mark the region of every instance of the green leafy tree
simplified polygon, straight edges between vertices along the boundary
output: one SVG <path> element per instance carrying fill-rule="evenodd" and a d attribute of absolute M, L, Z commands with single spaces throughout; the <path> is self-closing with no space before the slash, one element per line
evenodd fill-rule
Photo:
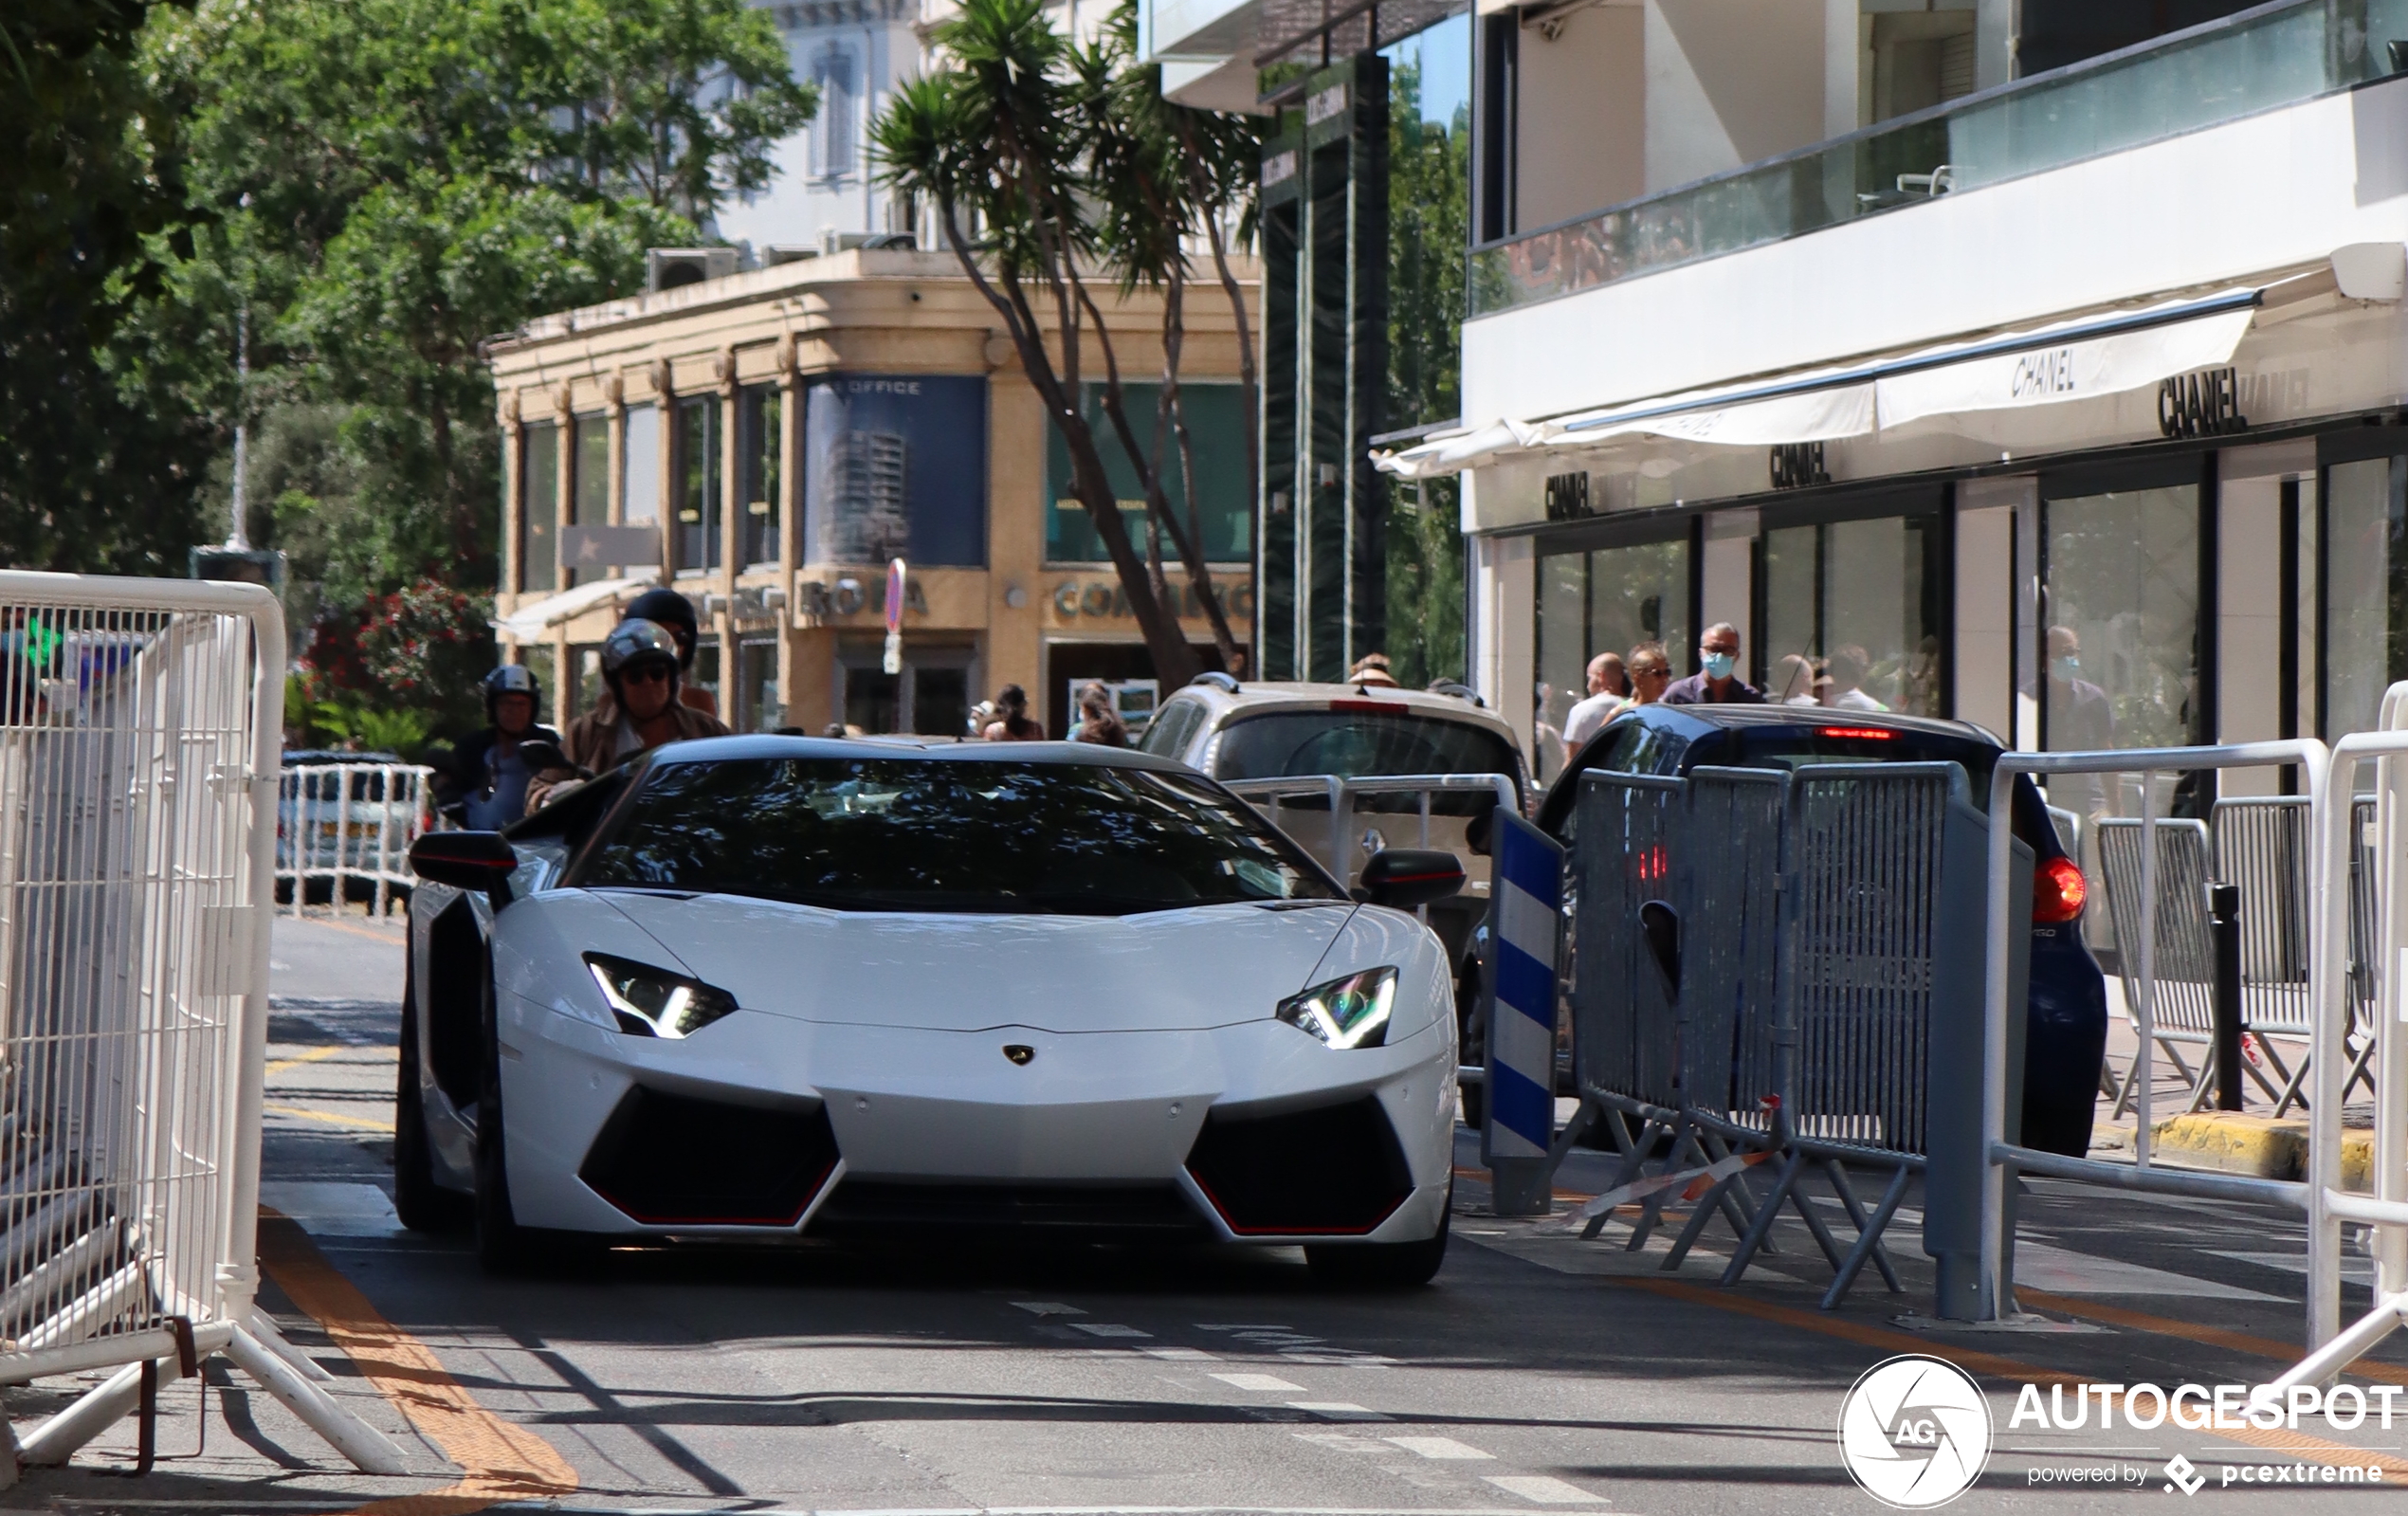
<path fill-rule="evenodd" d="M 176 401 L 170 376 L 145 366 L 120 343 L 131 312 L 161 287 L 157 253 L 189 247 L 192 213 L 184 197 L 184 147 L 176 116 L 148 86 L 137 53 L 152 0 L 11 0 L 0 9 L 0 136 L 9 158 L 0 176 L 0 562 L 45 569 L 147 573 L 180 572 L 182 550 L 195 536 L 195 501 L 209 451 L 208 430 Z"/>
<path fill-rule="evenodd" d="M 496 579 L 501 446 L 482 342 L 541 313 L 605 300 L 640 286 L 646 247 L 692 243 L 721 200 L 767 184 L 772 145 L 812 115 L 813 94 L 790 79 L 783 45 L 768 14 L 733 0 L 201 0 L 189 13 L 160 17 L 144 32 L 141 63 L 190 144 L 186 197 L 200 229 L 188 247 L 159 247 L 162 290 L 138 321 L 141 357 L 225 438 L 239 418 L 252 425 L 251 536 L 292 556 L 296 621 L 352 626 L 374 598 L 426 578 L 482 593 Z M 246 327 L 250 377 L 237 382 L 237 333 Z M 231 484 L 221 471 L 208 487 L 213 502 Z"/>
<path fill-rule="evenodd" d="M 1450 127 L 1421 119 L 1419 64 L 1408 62 L 1392 74 L 1390 130 L 1389 412 L 1399 429 L 1455 418 L 1460 412 L 1460 338 L 1468 235 L 1468 119 L 1461 109 Z M 1386 565 L 1388 651 L 1396 677 L 1411 686 L 1465 673 L 1464 551 L 1454 479 L 1413 483 L 1391 481 Z"/>
<path fill-rule="evenodd" d="M 1073 48 L 1053 27 L 1041 0 L 969 0 L 931 34 L 947 64 L 900 89 L 871 129 L 885 182 L 930 206 L 946 244 L 1000 320 L 1070 456 L 1074 490 L 1109 558 L 1161 680 L 1183 685 L 1199 667 L 1171 609 L 1159 549 L 1168 539 L 1196 586 L 1225 656 L 1235 648 L 1200 553 L 1201 532 L 1168 510 L 1161 468 L 1179 426 L 1177 396 L 1177 314 L 1187 274 L 1182 243 L 1196 227 L 1195 182 L 1178 159 L 1179 140 L 1153 73 L 1131 69 L 1131 17 L 1118 16 L 1095 48 Z M 1091 281 L 1165 289 L 1171 357 L 1149 445 L 1125 408 L 1119 363 Z M 1090 356 L 1101 360 L 1104 421 L 1140 475 L 1147 502 L 1148 555 L 1140 557 L 1104 469 L 1096 430 L 1080 400 Z"/>

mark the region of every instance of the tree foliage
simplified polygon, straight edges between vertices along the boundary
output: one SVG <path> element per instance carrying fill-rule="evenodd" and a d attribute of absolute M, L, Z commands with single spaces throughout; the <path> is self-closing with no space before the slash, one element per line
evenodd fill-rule
<path fill-rule="evenodd" d="M 1421 119 L 1419 64 L 1405 64 L 1394 71 L 1390 102 L 1389 414 L 1399 429 L 1455 418 L 1460 412 L 1460 327 L 1466 304 L 1465 250 L 1468 246 L 1468 121 L 1462 109 L 1447 127 Z M 1465 676 L 1464 546 L 1459 527 L 1455 479 L 1410 483 L 1391 481 L 1386 568 L 1388 650 L 1396 678 L 1410 685 Z"/>
<path fill-rule="evenodd" d="M 901 88 L 872 129 L 885 182 L 930 206 L 948 247 L 999 316 L 1070 457 L 1074 489 L 1111 561 L 1161 680 L 1181 685 L 1198 667 L 1173 612 L 1160 554 L 1166 540 L 1184 566 L 1226 658 L 1235 646 L 1202 556 L 1199 523 L 1168 508 L 1165 468 L 1190 467 L 1177 391 L 1190 249 L 1250 202 L 1251 174 L 1232 173 L 1251 123 L 1226 124 L 1162 100 L 1158 70 L 1134 63 L 1134 9 L 1123 5 L 1092 46 L 1075 47 L 1055 29 L 1041 0 L 968 0 L 931 35 L 946 64 Z M 1127 413 L 1118 356 L 1094 294 L 1095 281 L 1163 291 L 1165 372 L 1150 429 Z M 1105 420 L 1145 488 L 1148 553 L 1139 557 L 1102 462 L 1099 440 L 1080 398 L 1085 382 L 1099 383 Z M 1216 266 L 1226 271 L 1225 248 L 1215 242 Z"/>

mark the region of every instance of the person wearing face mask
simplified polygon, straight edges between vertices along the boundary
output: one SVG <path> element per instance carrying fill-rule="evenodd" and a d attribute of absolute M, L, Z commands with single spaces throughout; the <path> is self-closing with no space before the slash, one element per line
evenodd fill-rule
<path fill-rule="evenodd" d="M 2115 722 L 2111 701 L 2101 686 L 2080 676 L 2082 671 L 2079 634 L 2071 626 L 2055 625 L 2047 630 L 2048 670 L 2048 747 L 2052 750 L 2103 750 L 2115 746 Z M 2095 814 L 2107 807 L 2107 783 L 2101 776 L 2052 776 L 2048 784 L 2051 802 L 2084 815 Z"/>
<path fill-rule="evenodd" d="M 1708 627 L 1699 640 L 1700 672 L 1673 683 L 1662 699 L 1668 704 L 1708 703 L 1764 703 L 1762 693 L 1737 677 L 1736 668 L 1742 642 L 1735 627 L 1725 621 Z"/>

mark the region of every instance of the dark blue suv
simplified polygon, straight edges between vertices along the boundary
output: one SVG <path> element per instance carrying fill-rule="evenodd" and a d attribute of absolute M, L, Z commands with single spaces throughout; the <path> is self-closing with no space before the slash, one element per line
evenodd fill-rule
<path fill-rule="evenodd" d="M 1986 810 L 1998 742 L 1972 724 L 1857 710 L 1776 704 L 1651 704 L 1620 714 L 1581 748 L 1541 801 L 1537 825 L 1564 841 L 1584 769 L 1677 776 L 1700 765 L 1792 769 L 1815 762 L 1953 761 L 1964 767 L 1976 804 Z M 2020 775 L 2014 785 L 2013 833 L 2034 853 L 2034 894 L 2021 1142 L 2034 1149 L 2082 1157 L 2088 1150 L 2105 1053 L 2107 1009 L 2103 974 L 2078 931 L 2088 888 L 2077 863 L 2067 855 L 2034 785 Z"/>

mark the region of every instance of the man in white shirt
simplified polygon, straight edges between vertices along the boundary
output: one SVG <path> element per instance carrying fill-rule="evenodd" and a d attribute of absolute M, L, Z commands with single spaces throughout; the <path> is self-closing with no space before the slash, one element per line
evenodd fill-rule
<path fill-rule="evenodd" d="M 1564 740 L 1567 755 L 1575 755 L 1601 727 L 1630 701 L 1630 685 L 1621 656 L 1610 651 L 1599 654 L 1589 663 L 1586 673 L 1587 697 L 1573 706 L 1564 725 Z"/>

